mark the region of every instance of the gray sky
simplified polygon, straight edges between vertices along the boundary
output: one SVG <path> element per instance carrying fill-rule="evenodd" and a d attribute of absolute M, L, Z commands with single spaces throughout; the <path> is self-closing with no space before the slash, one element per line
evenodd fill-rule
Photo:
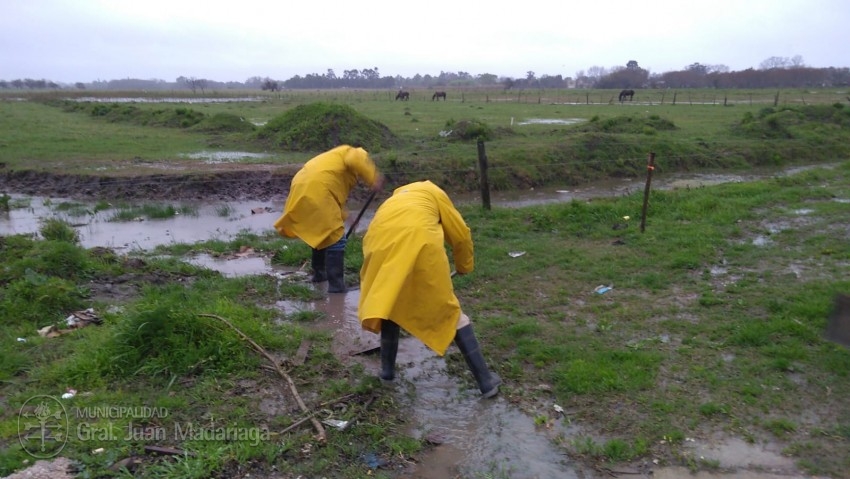
<path fill-rule="evenodd" d="M 443 71 L 525 78 L 527 72 L 570 77 L 593 66 L 624 66 L 631 59 L 654 74 L 679 69 L 696 62 L 708 65 L 726 64 L 732 71 L 758 67 L 766 58 L 801 56 L 808 67 L 850 67 L 850 3 L 846 0 L 716 0 L 699 2 L 684 0 L 521 1 L 433 0 L 410 2 L 375 0 L 257 0 L 251 1 L 183 0 L 0 0 L 0 79 L 32 78 L 67 83 L 128 78 L 174 80 L 181 75 L 220 81 L 244 81 L 253 75 L 285 80 L 295 75 L 324 74 L 331 68 L 339 77 L 347 70 L 377 67 L 381 76 L 438 74 Z"/>

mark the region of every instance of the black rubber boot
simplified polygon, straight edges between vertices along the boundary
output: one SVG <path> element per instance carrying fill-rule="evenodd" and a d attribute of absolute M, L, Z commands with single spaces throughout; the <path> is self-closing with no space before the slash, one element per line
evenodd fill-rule
<path fill-rule="evenodd" d="M 326 266 L 327 278 L 329 282 L 328 289 L 328 293 L 343 293 L 347 291 L 344 278 L 344 250 L 328 250 L 326 253 Z"/>
<path fill-rule="evenodd" d="M 395 365 L 399 343 L 400 331 L 399 325 L 390 320 L 382 320 L 381 329 L 380 347 L 381 367 L 380 379 L 387 381 L 392 381 L 395 377 Z"/>
<path fill-rule="evenodd" d="M 455 343 L 458 347 L 463 355 L 473 375 L 484 398 L 489 398 L 495 396 L 501 383 L 501 379 L 497 374 L 491 373 L 480 350 L 480 346 L 470 324 L 458 330 L 455 337 Z"/>
<path fill-rule="evenodd" d="M 313 276 L 311 280 L 313 282 L 323 282 L 328 280 L 326 269 L 326 250 L 322 249 L 323 250 L 312 249 L 312 259 L 311 264 L 313 271 Z"/>

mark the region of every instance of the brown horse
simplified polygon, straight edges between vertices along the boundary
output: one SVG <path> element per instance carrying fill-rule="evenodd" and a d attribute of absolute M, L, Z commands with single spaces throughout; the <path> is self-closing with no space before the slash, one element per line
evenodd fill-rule
<path fill-rule="evenodd" d="M 627 90 L 622 90 L 619 95 L 619 102 L 623 102 L 626 97 L 627 97 L 629 101 L 632 101 L 635 91 L 630 89 L 625 89 Z"/>
<path fill-rule="evenodd" d="M 397 100 L 408 101 L 410 96 L 409 92 L 400 90 L 397 94 L 395 98 L 395 100 Z"/>
<path fill-rule="evenodd" d="M 441 98 L 445 101 L 447 98 L 446 92 L 444 91 L 436 91 L 432 96 L 432 101 L 438 100 Z"/>

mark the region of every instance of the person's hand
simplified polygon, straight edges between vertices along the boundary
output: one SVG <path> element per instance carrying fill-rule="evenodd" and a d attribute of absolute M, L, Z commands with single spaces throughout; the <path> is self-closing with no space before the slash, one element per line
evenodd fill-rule
<path fill-rule="evenodd" d="M 376 192 L 382 190 L 384 186 L 386 180 L 384 175 L 379 173 L 378 172 L 377 177 L 375 183 L 373 184 L 371 189 Z"/>

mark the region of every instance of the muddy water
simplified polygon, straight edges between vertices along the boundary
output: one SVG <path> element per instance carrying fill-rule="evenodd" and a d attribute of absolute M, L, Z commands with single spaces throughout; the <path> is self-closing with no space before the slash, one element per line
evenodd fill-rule
<path fill-rule="evenodd" d="M 444 359 L 437 356 L 413 337 L 402 337 L 398 356 L 399 377 L 394 388 L 399 401 L 405 401 L 411 412 L 410 434 L 416 437 L 438 437 L 442 443 L 426 454 L 410 477 L 421 479 L 439 479 L 453 477 L 568 478 L 592 478 L 609 476 L 571 464 L 552 439 L 559 435 L 568 441 L 578 434 L 577 426 L 556 425 L 553 429 L 540 430 L 531 418 L 500 397 L 482 402 L 470 381 L 447 373 Z M 55 207 L 66 200 L 12 195 L 12 204 L 25 205 L 0 214 L 0 235 L 37 233 L 43 220 L 49 218 L 63 219 L 74 225 L 84 247 L 104 246 L 120 252 L 149 251 L 159 245 L 190 243 L 212 239 L 227 240 L 242 232 L 268 233 L 282 206 L 281 202 L 250 201 L 221 204 L 188 203 L 197 213 L 179 215 L 170 219 L 111 222 L 115 209 L 73 216 Z M 376 374 L 379 367 L 378 336 L 360 330 L 356 312 L 359 292 L 355 290 L 343 295 L 325 295 L 324 299 L 308 303 L 283 302 L 277 306 L 289 313 L 300 309 L 323 312 L 325 319 L 315 326 L 333 332 L 333 352 L 344 361 L 361 364 Z M 793 464 L 778 451 L 732 439 L 725 442 L 696 440 L 688 444 L 694 456 L 717 460 L 723 468 L 741 471 L 725 474 L 702 474 L 693 477 L 705 478 L 750 479 L 795 478 Z M 643 189 L 645 180 L 614 180 L 577 188 L 549 188 L 507 193 L 492 192 L 491 203 L 495 206 L 514 207 L 629 194 Z M 261 274 L 304 274 L 271 267 L 267 258 L 245 254 L 225 259 L 200 254 L 188 260 L 230 276 Z M 798 170 L 741 175 L 721 174 L 672 175 L 653 179 L 653 188 L 693 188 L 713 184 L 742 181 L 793 172 Z M 653 476 L 631 473 L 629 477 L 677 478 L 686 476 L 688 471 L 676 468 L 654 467 Z M 480 204 L 478 195 L 456 195 L 452 197 L 458 204 Z M 358 232 L 364 231 L 374 211 L 375 205 L 361 219 Z M 350 203 L 350 218 L 354 218 L 362 205 Z M 94 210 L 94 205 L 82 205 L 89 210 Z"/>
<path fill-rule="evenodd" d="M 384 386 L 409 408 L 411 414 L 410 435 L 417 438 L 438 439 L 439 444 L 420 461 L 420 465 L 406 477 L 421 479 L 440 479 L 458 477 L 507 477 L 519 479 L 548 478 L 582 478 L 559 449 L 554 445 L 549 434 L 557 432 L 569 436 L 572 432 L 562 427 L 547 434 L 534 425 L 533 420 L 500 397 L 490 400 L 482 400 L 470 377 L 467 381 L 447 373 L 445 360 L 426 347 L 414 337 L 402 334 L 397 358 L 398 376 L 394 385 Z M 282 302 L 277 306 L 285 312 L 308 311 L 323 312 L 326 319 L 316 326 L 333 333 L 332 349 L 335 355 L 345 362 L 358 364 L 377 375 L 380 369 L 379 336 L 362 330 L 357 319 L 358 289 L 344 294 L 331 294 L 316 302 Z"/>
<path fill-rule="evenodd" d="M 143 250 L 148 251 L 159 245 L 190 243 L 212 239 L 228 240 L 241 232 L 261 234 L 268 232 L 282 207 L 282 201 L 245 201 L 221 203 L 179 202 L 157 202 L 177 207 L 189 206 L 197 213 L 180 215 L 168 219 L 115 222 L 110 220 L 118 211 L 113 209 L 72 217 L 68 212 L 58 211 L 57 206 L 69 201 L 61 198 L 30 197 L 12 194 L 12 205 L 20 205 L 7 212 L 0 212 L 0 235 L 37 233 L 43 219 L 57 218 L 75 225 L 84 247 L 109 247 L 121 251 Z M 645 189 L 645 178 L 602 181 L 579 187 L 553 187 L 505 192 L 490 192 L 492 206 L 517 207 L 623 195 L 627 195 Z M 652 184 L 653 189 L 691 188 L 723 183 L 738 182 L 795 172 L 800 168 L 781 172 L 750 172 L 746 174 L 711 173 L 656 175 Z M 476 194 L 452 195 L 456 204 L 481 204 L 480 195 Z M 358 225 L 358 233 L 365 230 L 377 204 L 372 204 Z M 363 204 L 349 202 L 350 219 L 355 218 Z M 73 202 L 90 211 L 94 211 L 94 204 Z"/>

